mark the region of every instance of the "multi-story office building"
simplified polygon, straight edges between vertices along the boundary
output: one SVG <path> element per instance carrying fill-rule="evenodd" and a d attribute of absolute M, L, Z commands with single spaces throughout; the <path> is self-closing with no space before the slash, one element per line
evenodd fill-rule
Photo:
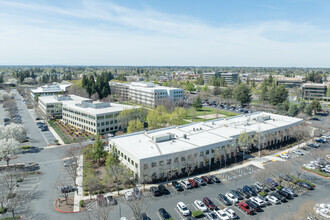
<path fill-rule="evenodd" d="M 176 102 L 181 99 L 183 99 L 183 89 L 166 87 L 155 85 L 153 83 L 139 82 L 124 83 L 110 82 L 111 93 L 115 95 L 120 99 L 125 100 L 129 100 L 139 104 L 155 107 L 160 104 L 165 100 L 168 100 Z"/>
<path fill-rule="evenodd" d="M 302 78 L 292 77 L 284 77 L 280 78 L 277 78 L 276 81 L 277 85 L 281 85 L 281 84 L 285 85 L 286 88 L 288 88 L 301 87 L 302 83 L 306 80 L 305 79 L 301 77 Z"/>
<path fill-rule="evenodd" d="M 128 109 L 137 108 L 132 106 L 105 102 L 95 101 L 85 98 L 73 95 L 65 95 L 63 96 L 48 96 L 40 97 L 38 102 L 39 106 L 38 105 L 39 110 L 42 114 L 48 118 L 61 118 L 65 122 L 76 127 L 83 129 L 92 133 L 97 134 L 113 133 L 117 131 L 122 129 L 121 125 L 118 122 L 117 117 L 121 111 Z"/>
<path fill-rule="evenodd" d="M 325 84 L 308 83 L 306 83 L 302 85 L 302 98 L 304 99 L 308 99 L 312 100 L 315 99 L 319 99 L 321 100 L 325 98 L 327 94 L 327 89 L 328 85 L 324 83 Z"/>
<path fill-rule="evenodd" d="M 209 84 L 212 77 L 218 78 L 220 77 L 224 78 L 227 85 L 231 85 L 237 83 L 239 78 L 239 74 L 237 73 L 219 72 L 211 72 L 209 73 L 204 73 L 204 84 Z"/>
<path fill-rule="evenodd" d="M 52 85 L 47 85 L 39 87 L 35 89 L 31 89 L 30 92 L 30 96 L 31 94 L 32 99 L 36 99 L 36 97 L 49 95 L 53 95 L 62 94 L 68 91 L 68 88 L 72 85 L 70 84 L 56 84 Z"/>
<path fill-rule="evenodd" d="M 224 119 L 218 119 L 211 121 L 193 123 L 176 127 L 171 127 L 145 132 L 139 132 L 110 138 L 109 141 L 110 148 L 114 147 L 116 152 L 120 157 L 122 163 L 135 173 L 136 177 L 141 177 L 148 176 L 152 179 L 162 179 L 170 172 L 172 177 L 185 172 L 187 167 L 204 168 L 216 163 L 222 163 L 233 158 L 237 155 L 239 147 L 239 138 L 241 134 L 247 135 L 249 139 L 257 137 L 258 147 L 263 148 L 281 143 L 289 139 L 290 132 L 293 127 L 303 123 L 302 119 L 262 112 L 257 112 L 246 115 L 241 115 Z"/>

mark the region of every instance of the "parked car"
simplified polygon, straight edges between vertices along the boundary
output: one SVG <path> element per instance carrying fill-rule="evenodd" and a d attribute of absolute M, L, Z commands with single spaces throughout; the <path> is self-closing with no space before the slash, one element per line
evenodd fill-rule
<path fill-rule="evenodd" d="M 176 181 L 174 181 L 173 180 L 172 185 L 176 191 L 183 191 L 183 189 L 181 185 Z"/>
<path fill-rule="evenodd" d="M 266 179 L 266 183 L 268 183 L 270 185 L 274 186 L 274 187 L 278 186 L 278 183 L 271 179 L 272 178 L 268 178 Z"/>
<path fill-rule="evenodd" d="M 212 183 L 211 179 L 206 176 L 201 176 L 201 179 L 207 183 L 207 184 L 211 184 Z"/>
<path fill-rule="evenodd" d="M 297 195 L 294 191 L 293 189 L 289 188 L 282 188 L 282 191 L 284 191 L 290 194 L 291 196 L 296 197 Z"/>
<path fill-rule="evenodd" d="M 218 210 L 214 211 L 220 220 L 230 220 L 229 216 L 227 216 L 227 214 L 222 210 Z"/>
<path fill-rule="evenodd" d="M 103 207 L 107 205 L 107 201 L 105 200 L 104 196 L 100 194 L 101 195 L 97 195 L 97 205 L 101 207 Z"/>
<path fill-rule="evenodd" d="M 199 186 L 197 182 L 196 181 L 192 179 L 188 179 L 188 181 L 192 187 L 193 186 L 195 188 L 197 188 Z"/>
<path fill-rule="evenodd" d="M 108 205 L 113 206 L 118 204 L 118 203 L 115 197 L 114 197 L 110 195 L 111 196 L 108 196 L 105 198 L 107 202 Z"/>
<path fill-rule="evenodd" d="M 245 198 L 250 198 L 251 194 L 250 196 L 250 193 L 245 190 L 244 190 L 240 188 L 238 188 L 237 191 L 238 192 Z"/>
<path fill-rule="evenodd" d="M 37 124 L 38 128 L 42 128 L 45 124 L 41 122 Z"/>
<path fill-rule="evenodd" d="M 142 192 L 137 188 L 133 188 L 133 194 L 132 192 L 133 196 L 137 199 L 140 199 L 142 196 Z"/>
<path fill-rule="evenodd" d="M 287 175 L 283 174 L 279 174 L 281 175 L 279 177 L 285 180 L 286 181 L 291 182 L 294 180 L 292 178 Z"/>
<path fill-rule="evenodd" d="M 191 214 L 191 213 L 189 209 L 187 207 L 183 202 L 179 202 L 178 204 L 177 202 L 177 209 L 181 212 L 183 216 L 187 216 Z"/>
<path fill-rule="evenodd" d="M 228 206 L 232 205 L 231 201 L 224 195 L 223 194 L 219 194 L 218 196 L 219 200 L 223 202 L 224 204 Z"/>
<path fill-rule="evenodd" d="M 305 188 L 309 190 L 313 190 L 314 189 L 313 186 L 305 182 L 297 182 L 297 185 Z"/>
<path fill-rule="evenodd" d="M 326 143 L 327 141 L 328 140 L 321 138 L 319 138 L 314 140 L 317 142 L 320 143 Z"/>
<path fill-rule="evenodd" d="M 214 175 L 210 175 L 209 177 L 213 182 L 217 183 L 221 183 L 220 179 L 218 178 Z"/>
<path fill-rule="evenodd" d="M 150 187 L 150 192 L 151 192 L 153 196 L 157 197 L 162 195 L 158 188 L 159 187 Z"/>
<path fill-rule="evenodd" d="M 281 157 L 283 159 L 289 159 L 291 157 L 289 155 L 285 153 L 286 154 L 280 154 L 279 157 Z"/>
<path fill-rule="evenodd" d="M 163 220 L 168 220 L 172 218 L 170 214 L 163 208 L 160 208 L 158 211 L 158 212 L 160 216 Z"/>
<path fill-rule="evenodd" d="M 192 179 L 195 180 L 199 185 L 204 186 L 206 185 L 206 183 L 203 179 L 195 177 L 195 178 Z"/>
<path fill-rule="evenodd" d="M 212 211 L 212 212 L 205 213 L 205 217 L 206 216 L 208 220 L 219 220 L 218 216 Z"/>
<path fill-rule="evenodd" d="M 260 191 L 264 189 L 264 185 L 258 182 L 256 182 L 255 185 L 258 189 Z"/>
<path fill-rule="evenodd" d="M 266 197 L 268 200 L 268 201 L 272 202 L 270 203 L 277 205 L 275 204 L 280 204 L 280 200 L 276 198 L 276 197 L 271 195 L 267 195 Z"/>
<path fill-rule="evenodd" d="M 129 201 L 133 199 L 133 195 L 131 191 L 126 191 L 124 195 L 126 201 Z"/>
<path fill-rule="evenodd" d="M 301 156 L 305 154 L 301 151 L 299 150 L 293 150 L 292 152 L 298 155 L 302 155 Z"/>
<path fill-rule="evenodd" d="M 266 205 L 266 204 L 263 199 L 261 199 L 258 197 L 251 197 L 250 200 L 255 203 L 261 207 L 265 207 Z"/>
<path fill-rule="evenodd" d="M 48 126 L 42 126 L 41 129 L 41 131 L 48 131 L 48 129 L 49 131 Z"/>
<path fill-rule="evenodd" d="M 236 191 L 234 190 L 230 190 L 230 194 L 231 193 L 239 200 L 243 200 L 244 199 L 242 195 Z"/>
<path fill-rule="evenodd" d="M 258 186 L 252 185 L 250 185 L 250 187 L 253 191 L 257 192 L 257 193 L 261 191 L 262 190 L 257 187 Z"/>
<path fill-rule="evenodd" d="M 238 203 L 238 207 L 243 210 L 246 214 L 250 214 L 250 215 L 254 214 L 254 210 L 253 209 L 249 207 L 249 205 L 243 202 L 239 202 L 241 203 Z"/>
<path fill-rule="evenodd" d="M 78 188 L 76 186 L 68 185 L 66 186 L 62 186 L 61 188 L 61 192 L 64 193 L 68 193 L 78 191 Z"/>
<path fill-rule="evenodd" d="M 223 210 L 226 214 L 228 216 L 232 219 L 235 219 L 240 218 L 238 216 L 232 209 L 228 208 L 224 208 Z"/>
<path fill-rule="evenodd" d="M 283 196 L 275 192 L 271 193 L 270 195 L 275 197 L 282 202 L 287 202 L 286 198 Z"/>
<path fill-rule="evenodd" d="M 258 195 L 257 194 L 254 190 L 249 187 L 249 186 L 246 185 L 242 188 L 250 194 L 250 195 L 254 196 Z"/>
<path fill-rule="evenodd" d="M 216 207 L 214 203 L 207 197 L 204 197 L 203 200 L 204 203 L 209 209 L 214 210 Z"/>
<path fill-rule="evenodd" d="M 140 220 L 150 220 L 150 219 L 147 215 L 146 213 L 141 213 L 140 216 Z"/>
<path fill-rule="evenodd" d="M 246 203 L 247 204 L 256 211 L 259 212 L 261 211 L 261 207 L 256 203 L 250 200 L 246 200 L 245 204 Z"/>
<path fill-rule="evenodd" d="M 181 185 L 179 185 L 181 184 L 176 181 L 173 181 L 172 184 L 173 188 L 177 191 L 183 191 L 183 189 Z"/>
<path fill-rule="evenodd" d="M 160 192 L 162 195 L 167 195 L 171 193 L 169 191 L 164 185 L 160 184 L 159 186 L 158 184 L 158 188 Z"/>
<path fill-rule="evenodd" d="M 195 200 L 194 203 L 197 208 L 201 211 L 203 212 L 207 212 L 208 210 L 208 208 L 206 206 L 203 202 L 199 200 Z"/>
<path fill-rule="evenodd" d="M 234 195 L 231 193 L 226 193 L 226 195 L 225 195 L 230 201 L 230 202 L 234 204 L 238 203 L 238 198 Z"/>
<path fill-rule="evenodd" d="M 192 189 L 193 188 L 187 180 L 183 180 L 180 182 L 183 187 L 187 189 Z"/>

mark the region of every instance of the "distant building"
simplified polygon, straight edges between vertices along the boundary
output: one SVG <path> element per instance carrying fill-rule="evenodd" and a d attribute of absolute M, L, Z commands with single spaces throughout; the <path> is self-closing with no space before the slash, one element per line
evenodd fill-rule
<path fill-rule="evenodd" d="M 85 98 L 73 95 L 61 96 L 57 96 L 47 96 L 39 97 L 38 104 L 39 104 L 38 108 L 43 115 L 47 115 L 47 118 L 62 118 L 63 121 L 69 124 L 92 133 L 97 134 L 113 133 L 117 131 L 122 129 L 121 125 L 118 122 L 116 117 L 118 116 L 121 111 L 128 109 L 137 108 L 129 105 L 124 105 L 105 102 L 95 101 Z"/>
<path fill-rule="evenodd" d="M 305 99 L 313 100 L 314 99 L 318 99 L 322 100 L 326 97 L 327 93 L 328 85 L 324 83 L 322 84 L 310 83 L 306 83 L 302 85 L 302 98 Z"/>
<path fill-rule="evenodd" d="M 152 83 L 144 82 L 119 83 L 116 82 L 110 82 L 111 93 L 115 95 L 120 99 L 125 100 L 129 100 L 139 104 L 155 107 L 160 104 L 166 99 L 176 102 L 181 99 L 183 99 L 183 89 L 159 86 Z"/>
<path fill-rule="evenodd" d="M 304 84 L 305 80 L 304 78 L 288 77 L 281 77 L 283 78 L 278 78 L 276 79 L 277 85 L 281 85 L 281 84 L 285 85 L 286 89 L 287 88 L 301 87 L 301 86 L 303 82 Z"/>
<path fill-rule="evenodd" d="M 192 166 L 198 169 L 205 169 L 216 164 L 223 164 L 227 161 L 232 160 L 238 153 L 238 142 L 240 135 L 245 131 L 249 139 L 253 138 L 258 133 L 260 145 L 264 148 L 278 145 L 290 139 L 290 129 L 302 123 L 302 119 L 262 112 L 258 112 L 249 114 L 236 116 L 224 119 L 218 119 L 210 121 L 193 123 L 176 127 L 174 126 L 146 132 L 140 132 L 113 137 L 109 138 L 109 146 L 115 150 L 119 156 L 122 163 L 134 173 L 136 177 L 147 175 L 153 180 L 163 179 L 170 173 L 172 178 L 180 177 L 180 175 L 185 173 L 188 166 Z"/>
<path fill-rule="evenodd" d="M 53 95 L 62 94 L 68 91 L 68 88 L 72 85 L 70 84 L 54 84 L 52 85 L 47 85 L 39 87 L 35 89 L 31 89 L 30 92 L 30 96 L 31 94 L 32 99 L 36 99 L 36 97 L 41 96 L 49 95 Z"/>
<path fill-rule="evenodd" d="M 210 81 L 212 77 L 218 78 L 220 77 L 224 78 L 227 85 L 231 85 L 237 83 L 239 78 L 239 74 L 237 73 L 219 72 L 212 72 L 208 73 L 204 73 L 204 84 L 209 84 Z"/>

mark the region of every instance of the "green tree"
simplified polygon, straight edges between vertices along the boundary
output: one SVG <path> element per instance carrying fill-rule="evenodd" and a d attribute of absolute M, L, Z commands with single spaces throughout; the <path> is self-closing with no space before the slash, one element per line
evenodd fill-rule
<path fill-rule="evenodd" d="M 123 82 L 127 81 L 127 79 L 124 74 L 119 74 L 116 78 L 116 80 L 121 81 L 125 81 Z"/>
<path fill-rule="evenodd" d="M 190 92 L 191 94 L 191 92 L 196 90 L 193 84 L 191 83 L 186 83 L 184 87 L 185 89 L 186 90 Z"/>
<path fill-rule="evenodd" d="M 180 107 L 176 107 L 172 113 L 171 112 L 170 120 L 170 124 L 173 125 L 179 125 L 181 124 L 183 119 L 186 114 L 186 110 L 184 108 Z"/>
<path fill-rule="evenodd" d="M 297 104 L 292 103 L 289 108 L 288 113 L 288 115 L 293 117 L 298 115 L 299 111 L 299 108 Z"/>
<path fill-rule="evenodd" d="M 313 115 L 314 114 L 317 112 L 322 110 L 322 108 L 319 101 L 320 100 L 314 99 L 310 104 L 313 111 Z"/>
<path fill-rule="evenodd" d="M 248 104 L 251 102 L 252 97 L 250 87 L 243 83 L 239 83 L 241 84 L 237 85 L 233 92 L 234 96 L 235 99 L 241 103 L 241 105 Z"/>
<path fill-rule="evenodd" d="M 226 102 L 229 103 L 229 98 L 230 100 L 233 96 L 233 89 L 230 87 L 228 87 L 222 91 L 221 96 L 228 101 Z"/>
<path fill-rule="evenodd" d="M 196 80 L 196 84 L 199 85 L 204 85 L 204 80 L 203 75 L 200 75 Z"/>
<path fill-rule="evenodd" d="M 268 100 L 268 87 L 264 84 L 262 84 L 262 87 L 260 97 L 260 101 L 263 101 L 261 102 L 266 101 Z"/>
<path fill-rule="evenodd" d="M 134 120 L 129 121 L 127 129 L 128 134 L 129 133 L 131 133 L 143 130 L 144 128 L 144 124 L 138 119 Z"/>
<path fill-rule="evenodd" d="M 166 126 L 169 120 L 169 115 L 166 109 L 163 105 L 158 105 L 156 109 L 153 110 L 148 112 L 147 118 L 148 126 L 153 129 L 156 128 L 162 127 Z"/>
<path fill-rule="evenodd" d="M 3 83 L 4 82 L 2 74 L 0 74 L 0 83 Z"/>
<path fill-rule="evenodd" d="M 313 112 L 313 108 L 311 104 L 309 104 L 305 107 L 304 111 L 307 115 L 312 116 Z"/>
<path fill-rule="evenodd" d="M 94 143 L 92 151 L 93 156 L 93 160 L 98 161 L 100 164 L 100 160 L 106 156 L 107 152 L 105 151 L 104 150 L 104 145 L 103 143 L 100 135 L 97 135 L 97 136 Z"/>
<path fill-rule="evenodd" d="M 271 104 L 276 105 L 282 103 L 287 100 L 288 96 L 288 91 L 285 87 L 284 85 L 278 85 L 280 86 L 273 85 L 271 89 L 270 91 L 269 89 L 269 99 Z"/>
<path fill-rule="evenodd" d="M 304 112 L 306 107 L 306 103 L 303 99 L 301 102 L 300 100 L 299 106 L 299 110 L 302 112 Z"/>
<path fill-rule="evenodd" d="M 198 95 L 194 101 L 192 105 L 196 110 L 198 110 L 202 108 L 202 105 L 200 96 Z"/>

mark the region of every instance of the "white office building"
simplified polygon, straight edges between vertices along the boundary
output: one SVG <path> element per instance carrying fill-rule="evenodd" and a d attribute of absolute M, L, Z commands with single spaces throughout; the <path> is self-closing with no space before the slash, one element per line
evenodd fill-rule
<path fill-rule="evenodd" d="M 120 83 L 114 82 L 110 82 L 111 93 L 115 95 L 120 99 L 125 100 L 129 100 L 139 104 L 154 107 L 160 104 L 165 100 L 170 100 L 176 102 L 181 99 L 183 99 L 183 89 L 177 88 L 165 87 L 153 84 L 153 83 L 142 82 Z"/>
<path fill-rule="evenodd" d="M 32 99 L 36 99 L 36 97 L 51 95 L 63 94 L 68 91 L 68 88 L 72 85 L 70 84 L 54 84 L 52 85 L 47 85 L 39 87 L 35 89 L 31 89 L 30 92 L 30 96 L 31 94 Z"/>
<path fill-rule="evenodd" d="M 174 177 L 186 172 L 187 167 L 203 168 L 211 165 L 215 163 L 222 163 L 236 156 L 241 149 L 238 141 L 241 134 L 247 134 L 249 139 L 258 134 L 259 146 L 265 147 L 280 143 L 289 139 L 290 129 L 302 123 L 302 119 L 262 112 L 257 112 L 246 115 L 241 115 L 224 119 L 218 119 L 210 121 L 193 123 L 177 127 L 171 127 L 145 132 L 139 132 L 110 138 L 109 143 L 110 147 L 115 149 L 124 165 L 134 172 L 137 178 L 148 176 L 152 179 L 162 179 L 169 173 Z"/>

